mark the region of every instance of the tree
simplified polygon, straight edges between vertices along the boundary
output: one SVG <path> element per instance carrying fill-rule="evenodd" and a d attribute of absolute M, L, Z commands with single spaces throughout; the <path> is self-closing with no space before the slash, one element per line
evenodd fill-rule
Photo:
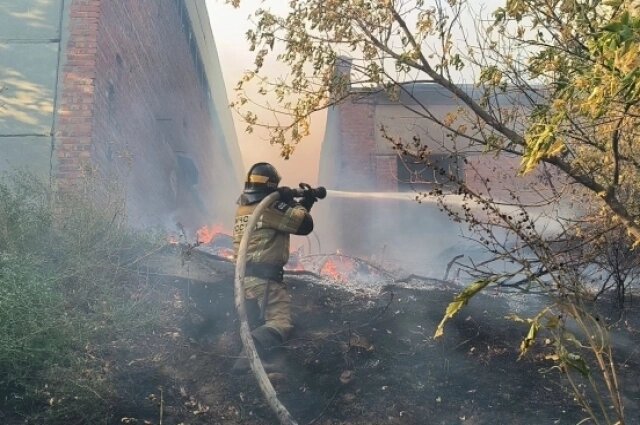
<path fill-rule="evenodd" d="M 526 352 L 542 327 L 554 334 L 554 354 L 549 355 L 566 371 L 575 370 L 593 385 L 596 400 L 602 383 L 614 408 L 612 415 L 602 399 L 597 400 L 601 414 L 595 412 L 577 385 L 571 381 L 581 402 L 596 421 L 624 423 L 624 414 L 606 329 L 585 299 L 594 261 L 620 272 L 620 262 L 607 260 L 606 252 L 592 248 L 621 232 L 628 234 L 628 244 L 618 253 L 627 253 L 640 243 L 640 155 L 636 145 L 640 125 L 640 17 L 635 2 L 628 0 L 508 0 L 484 22 L 465 0 L 312 0 L 290 3 L 288 12 L 279 16 L 265 9 L 256 10 L 256 28 L 247 34 L 251 50 L 256 51 L 255 68 L 238 83 L 238 100 L 234 103 L 251 128 L 264 125 L 271 133 L 271 142 L 282 145 L 282 155 L 288 157 L 307 133 L 310 115 L 350 96 L 349 86 L 367 87 L 370 93 L 386 91 L 390 97 L 412 96 L 412 85 L 426 81 L 438 84 L 461 102 L 457 112 L 441 118 L 415 97 L 412 112 L 443 127 L 465 149 L 472 147 L 496 155 L 515 155 L 521 159 L 521 174 L 537 172 L 563 177 L 565 183 L 560 190 L 549 184 L 542 200 L 550 206 L 571 194 L 580 211 L 580 220 L 558 220 L 558 230 L 551 237 L 536 226 L 536 219 L 514 191 L 510 196 L 510 213 L 491 196 L 491 180 L 487 179 L 485 192 L 475 192 L 458 180 L 461 192 L 479 208 L 446 209 L 457 219 L 470 223 L 496 260 L 514 262 L 514 272 L 498 273 L 485 265 L 474 265 L 467 269 L 478 278 L 477 284 L 461 295 L 447 316 L 455 314 L 476 291 L 489 285 L 534 286 L 553 298 L 552 304 L 533 319 L 522 349 Z M 276 98 L 276 104 L 267 104 L 267 111 L 283 117 L 276 126 L 267 125 L 254 100 L 245 90 L 250 81 L 259 81 L 259 94 Z M 291 69 L 289 78 L 273 81 L 262 76 L 264 61 L 272 54 Z M 386 135 L 400 153 L 428 161 L 429 153 L 420 139 L 407 143 Z M 580 350 L 587 346 L 603 380 L 596 383 Z M 335 72 L 345 54 L 351 58 L 354 79 L 350 80 Z M 582 338 L 567 332 L 568 318 L 581 329 Z M 617 273 L 624 289 L 634 273 Z M 512 243 L 504 244 L 504 232 L 510 235 Z M 473 81 L 472 90 L 459 81 Z"/>

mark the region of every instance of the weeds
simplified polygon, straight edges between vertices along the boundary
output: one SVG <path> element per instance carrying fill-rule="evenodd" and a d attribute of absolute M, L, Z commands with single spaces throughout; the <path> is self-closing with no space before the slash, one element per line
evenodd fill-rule
<path fill-rule="evenodd" d="M 157 245 L 159 239 L 136 233 L 127 228 L 122 199 L 116 192 L 97 200 L 88 186 L 72 191 L 54 192 L 36 178 L 26 173 L 0 178 L 0 372 L 0 410 L 29 423 L 110 423 L 109 400 L 116 392 L 107 372 L 108 358 L 116 345 L 125 345 L 138 334 L 152 331 L 160 322 L 159 306 L 154 301 L 154 290 L 138 267 L 145 266 L 135 261 Z"/>

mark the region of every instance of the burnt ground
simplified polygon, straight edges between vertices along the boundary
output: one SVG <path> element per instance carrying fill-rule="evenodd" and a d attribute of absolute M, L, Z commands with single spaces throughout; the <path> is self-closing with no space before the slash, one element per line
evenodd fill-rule
<path fill-rule="evenodd" d="M 300 424 L 334 425 L 390 424 L 575 424 L 585 416 L 562 384 L 561 374 L 549 369 L 550 364 L 533 356 L 517 361 L 519 343 L 527 330 L 503 318 L 514 310 L 505 297 L 480 295 L 447 325 L 444 339 L 435 340 L 431 337 L 446 307 L 459 288 L 440 282 L 430 282 L 429 290 L 392 286 L 381 287 L 378 291 L 353 291 L 307 276 L 287 276 L 292 292 L 296 330 L 284 349 L 287 362 L 286 373 L 271 375 L 279 398 Z M 118 384 L 113 423 L 262 425 L 278 423 L 264 402 L 252 375 L 235 376 L 229 371 L 241 347 L 233 301 L 233 267 L 230 263 L 192 260 L 184 266 L 179 265 L 178 255 L 169 253 L 155 260 L 156 273 L 151 274 L 159 287 L 167 287 L 166 314 L 172 317 L 173 326 L 113 351 L 111 373 Z M 619 353 L 630 424 L 637 423 L 640 369 L 636 349 L 639 335 L 632 328 L 631 337 Z"/>

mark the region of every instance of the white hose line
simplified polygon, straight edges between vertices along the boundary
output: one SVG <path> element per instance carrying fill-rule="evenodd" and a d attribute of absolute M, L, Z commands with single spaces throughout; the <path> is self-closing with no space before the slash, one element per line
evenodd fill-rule
<path fill-rule="evenodd" d="M 248 322 L 245 303 L 244 290 L 244 281 L 246 269 L 246 256 L 251 233 L 255 228 L 259 218 L 267 207 L 279 199 L 279 192 L 274 192 L 265 197 L 258 205 L 249 219 L 239 246 L 236 262 L 234 292 L 235 290 L 235 304 L 240 322 L 240 335 L 244 350 L 249 360 L 250 367 L 267 402 L 272 410 L 276 415 L 282 425 L 298 425 L 290 413 L 278 399 L 275 391 L 265 371 L 261 361 L 257 353 Z"/>

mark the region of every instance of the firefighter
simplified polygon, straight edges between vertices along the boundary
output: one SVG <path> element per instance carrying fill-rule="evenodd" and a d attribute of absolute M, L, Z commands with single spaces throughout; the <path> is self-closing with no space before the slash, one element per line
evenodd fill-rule
<path fill-rule="evenodd" d="M 283 268 L 289 259 L 290 245 L 290 235 L 308 235 L 313 229 L 313 221 L 309 211 L 317 200 L 310 192 L 298 202 L 294 201 L 292 188 L 279 187 L 280 177 L 276 169 L 270 164 L 261 162 L 253 165 L 248 172 L 244 189 L 238 201 L 233 234 L 235 256 L 250 217 L 261 200 L 276 190 L 280 193 L 280 198 L 266 209 L 252 233 L 246 256 L 246 269 L 244 283 L 244 291 L 248 313 L 259 309 L 260 319 L 252 331 L 254 342 L 265 367 L 278 363 L 279 349 L 287 339 L 293 327 L 290 308 L 290 297 L 283 279 Z M 249 362 L 243 350 L 233 367 L 235 373 L 243 372 L 249 370 Z"/>

